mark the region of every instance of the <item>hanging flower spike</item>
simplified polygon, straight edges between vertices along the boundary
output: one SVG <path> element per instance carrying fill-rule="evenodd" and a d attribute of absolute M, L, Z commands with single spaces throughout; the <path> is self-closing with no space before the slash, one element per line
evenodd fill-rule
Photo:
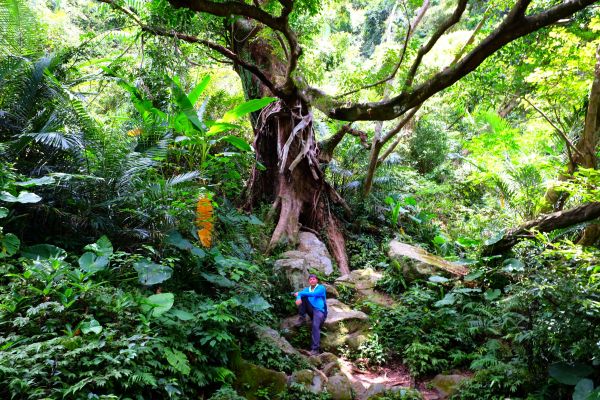
<path fill-rule="evenodd" d="M 127 135 L 131 137 L 135 137 L 139 136 L 142 132 L 142 129 L 140 128 L 135 128 L 137 129 L 133 129 L 127 132 Z"/>
<path fill-rule="evenodd" d="M 196 225 L 198 228 L 197 232 L 201 245 L 207 248 L 210 247 L 212 242 L 213 222 L 213 208 L 211 200 L 203 194 L 200 194 L 197 204 L 196 211 Z"/>

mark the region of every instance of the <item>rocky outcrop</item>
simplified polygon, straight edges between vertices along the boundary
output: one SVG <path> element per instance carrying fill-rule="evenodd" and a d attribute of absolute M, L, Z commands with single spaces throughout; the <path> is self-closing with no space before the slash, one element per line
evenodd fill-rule
<path fill-rule="evenodd" d="M 290 355 L 300 355 L 300 353 L 283 337 L 275 330 L 265 326 L 261 326 L 254 324 L 252 327 L 257 337 L 264 341 L 269 343 L 278 348 L 284 353 Z"/>
<path fill-rule="evenodd" d="M 337 374 L 331 377 L 330 377 L 326 385 L 327 392 L 331 395 L 332 399 L 337 400 L 353 400 L 352 386 L 349 380 L 345 375 L 341 374 Z"/>
<path fill-rule="evenodd" d="M 337 288 L 344 286 L 348 287 L 356 293 L 357 300 L 365 300 L 386 307 L 392 306 L 394 303 L 393 299 L 389 296 L 375 290 L 376 283 L 383 278 L 383 274 L 370 268 L 366 269 L 353 270 L 350 274 L 344 275 L 335 280 L 335 284 Z"/>
<path fill-rule="evenodd" d="M 283 273 L 286 277 L 294 290 L 299 290 L 307 285 L 309 271 L 314 270 L 326 276 L 333 274 L 333 264 L 329 253 L 325 244 L 318 239 L 313 233 L 307 232 L 301 232 L 299 235 L 299 244 L 297 250 L 289 251 L 282 254 L 280 259 L 275 262 L 275 271 Z"/>
<path fill-rule="evenodd" d="M 448 375 L 438 374 L 430 381 L 430 385 L 438 391 L 442 399 L 445 399 L 457 392 L 457 388 L 461 382 L 469 378 L 469 376 L 462 375 L 458 374 L 454 374 Z"/>
<path fill-rule="evenodd" d="M 431 276 L 438 275 L 444 275 L 463 276 L 468 273 L 468 269 L 462 265 L 448 261 L 440 257 L 434 255 L 419 247 L 413 246 L 393 239 L 390 243 L 388 255 L 391 259 L 397 261 L 401 266 L 403 277 L 407 282 L 411 282 L 417 279 L 427 279 Z"/>
<path fill-rule="evenodd" d="M 274 397 L 285 390 L 287 386 L 288 379 L 285 373 L 273 370 L 247 362 L 240 359 L 235 362 L 233 370 L 235 374 L 235 378 L 234 387 L 238 393 L 242 395 L 247 399 L 252 400 L 257 399 L 256 394 L 258 390 L 268 388 L 270 395 Z"/>
<path fill-rule="evenodd" d="M 347 345 L 352 349 L 357 349 L 360 344 L 366 339 L 367 332 L 369 327 L 368 322 L 368 316 L 363 312 L 354 310 L 336 299 L 327 299 L 328 311 L 328 316 L 323 327 L 323 333 L 321 337 L 321 347 L 324 351 L 328 351 L 334 353 L 339 353 L 341 345 Z M 296 326 L 297 322 L 297 315 L 284 320 L 282 324 L 282 330 L 285 337 L 291 337 L 297 334 L 300 327 Z M 311 321 L 307 319 L 305 329 L 309 329 Z"/>

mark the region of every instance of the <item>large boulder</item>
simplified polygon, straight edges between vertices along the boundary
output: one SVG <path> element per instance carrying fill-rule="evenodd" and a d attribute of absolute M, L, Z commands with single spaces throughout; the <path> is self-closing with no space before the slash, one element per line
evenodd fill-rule
<path fill-rule="evenodd" d="M 442 399 L 445 399 L 457 392 L 457 388 L 461 382 L 469 378 L 469 376 L 457 374 L 452 374 L 448 375 L 438 374 L 430 381 L 430 385 L 438 391 Z"/>
<path fill-rule="evenodd" d="M 314 270 L 326 276 L 330 275 L 334 272 L 331 257 L 324 243 L 319 240 L 313 233 L 307 232 L 301 232 L 299 235 L 299 244 L 297 250 L 289 251 L 282 254 L 280 259 L 275 262 L 275 271 L 283 273 L 286 277 L 294 290 L 299 290 L 307 285 L 309 271 Z"/>
<path fill-rule="evenodd" d="M 317 394 L 322 392 L 327 379 L 324 375 L 314 370 L 306 369 L 293 372 L 290 379 L 290 382 L 304 386 L 308 390 L 313 393 Z"/>
<path fill-rule="evenodd" d="M 395 303 L 392 298 L 385 294 L 375 290 L 376 283 L 383 278 L 383 274 L 370 268 L 366 269 L 354 270 L 347 274 L 336 279 L 335 284 L 338 289 L 343 286 L 345 286 L 356 292 L 357 300 L 366 300 L 373 303 L 387 307 L 391 306 Z"/>
<path fill-rule="evenodd" d="M 253 324 L 253 329 L 258 338 L 262 340 L 270 343 L 274 346 L 278 348 L 284 353 L 290 355 L 295 355 L 300 356 L 300 353 L 282 336 L 275 330 L 271 328 L 264 326 Z"/>
<path fill-rule="evenodd" d="M 234 388 L 247 399 L 252 400 L 258 399 L 257 392 L 259 390 L 267 389 L 272 397 L 279 393 L 283 392 L 287 386 L 287 377 L 285 373 L 273 370 L 250 363 L 244 360 L 238 359 L 233 366 L 233 370 L 235 374 Z"/>
<path fill-rule="evenodd" d="M 463 276 L 468 273 L 468 269 L 462 265 L 448 261 L 440 257 L 434 255 L 419 247 L 410 245 L 393 239 L 390 243 L 388 255 L 392 260 L 396 260 L 400 264 L 404 278 L 407 282 L 411 282 L 417 279 L 427 279 L 431 276 L 436 275 L 444 275 Z"/>
<path fill-rule="evenodd" d="M 333 400 L 353 400 L 352 386 L 348 378 L 342 374 L 337 374 L 330 377 L 326 385 L 327 392 L 330 394 Z"/>
<path fill-rule="evenodd" d="M 369 326 L 368 316 L 363 312 L 354 310 L 336 299 L 327 299 L 328 315 L 323 327 L 324 332 L 321 337 L 321 347 L 324 351 L 328 351 L 334 353 L 339 353 L 339 349 L 342 345 L 346 345 L 355 350 L 365 340 Z M 298 317 L 294 316 L 286 319 L 282 322 L 282 329 L 284 336 L 289 337 L 295 336 L 301 327 L 297 326 Z M 307 319 L 304 329 L 310 329 L 311 321 Z M 309 343 L 305 344 L 308 348 Z"/>

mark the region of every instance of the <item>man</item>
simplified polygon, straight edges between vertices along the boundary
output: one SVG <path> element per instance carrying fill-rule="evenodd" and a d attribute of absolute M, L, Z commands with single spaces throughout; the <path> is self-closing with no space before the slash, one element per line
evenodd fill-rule
<path fill-rule="evenodd" d="M 310 273 L 309 278 L 309 286 L 301 291 L 293 294 L 296 298 L 296 305 L 299 306 L 299 317 L 298 324 L 303 326 L 307 314 L 311 317 L 312 321 L 311 348 L 310 355 L 318 355 L 320 348 L 320 330 L 327 316 L 326 291 L 324 286 L 318 284 L 318 279 L 316 275 Z"/>

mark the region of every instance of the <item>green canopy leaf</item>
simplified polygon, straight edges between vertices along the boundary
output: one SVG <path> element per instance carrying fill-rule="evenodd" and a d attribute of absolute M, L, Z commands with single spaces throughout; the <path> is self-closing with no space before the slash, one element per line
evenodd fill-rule
<path fill-rule="evenodd" d="M 35 260 L 38 259 L 52 259 L 50 258 L 62 259 L 66 258 L 67 254 L 65 250 L 50 244 L 40 244 L 23 248 L 21 251 L 21 255 L 24 257 Z"/>
<path fill-rule="evenodd" d="M 11 203 L 20 203 L 24 204 L 31 203 L 36 203 L 43 199 L 39 196 L 37 194 L 25 191 L 20 192 L 17 198 L 8 192 L 4 191 L 0 193 L 0 200 Z"/>
<path fill-rule="evenodd" d="M 81 332 L 86 335 L 90 333 L 99 334 L 101 333 L 103 329 L 101 325 L 97 320 L 93 319 L 92 320 L 84 322 L 81 325 Z"/>
<path fill-rule="evenodd" d="M 92 244 L 87 245 L 84 249 L 96 253 L 97 255 L 109 257 L 113 254 L 113 248 L 112 244 L 108 238 L 104 235 L 99 238 L 97 242 Z"/>
<path fill-rule="evenodd" d="M 238 119 L 243 116 L 255 111 L 257 111 L 276 100 L 276 98 L 272 97 L 267 97 L 260 99 L 253 99 L 241 104 L 233 109 L 229 111 L 221 118 L 220 122 L 225 122 L 229 123 Z"/>
<path fill-rule="evenodd" d="M 180 351 L 175 349 L 165 348 L 164 353 L 167 360 L 172 367 L 178 371 L 185 375 L 189 374 L 191 369 L 190 368 L 189 362 L 185 354 Z"/>
<path fill-rule="evenodd" d="M 174 297 L 173 293 L 161 293 L 150 296 L 142 301 L 141 307 L 143 312 L 148 313 L 153 317 L 158 317 L 165 313 L 171 309 L 174 303 Z"/>
<path fill-rule="evenodd" d="M 252 151 L 252 147 L 244 140 L 236 136 L 230 135 L 229 136 L 225 136 L 220 139 L 222 141 L 228 142 L 237 148 L 242 151 Z"/>
<path fill-rule="evenodd" d="M 78 262 L 81 269 L 87 273 L 98 272 L 106 269 L 109 264 L 109 258 L 106 256 L 99 256 L 91 252 L 86 252 L 79 258 Z"/>
<path fill-rule="evenodd" d="M 18 252 L 20 244 L 20 241 L 17 236 L 9 232 L 0 238 L 0 258 L 10 257 Z"/>
<path fill-rule="evenodd" d="M 139 282 L 144 285 L 152 285 L 161 283 L 167 280 L 171 277 L 173 272 L 172 268 L 158 264 L 150 262 L 149 260 L 141 260 L 141 261 L 134 263 L 134 269 L 137 271 L 138 275 Z"/>

